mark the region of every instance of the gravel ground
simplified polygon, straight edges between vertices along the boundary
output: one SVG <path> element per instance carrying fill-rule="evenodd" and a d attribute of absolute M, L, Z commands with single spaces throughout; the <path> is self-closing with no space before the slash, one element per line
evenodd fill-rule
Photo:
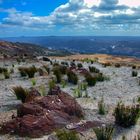
<path fill-rule="evenodd" d="M 105 122 L 111 123 L 114 121 L 114 117 L 112 116 L 113 110 L 116 105 L 119 101 L 122 101 L 126 103 L 124 104 L 132 104 L 137 101 L 136 100 L 139 95 L 140 97 L 140 87 L 138 83 L 138 78 L 133 77 L 131 76 L 132 68 L 130 67 L 122 67 L 118 68 L 112 67 L 106 67 L 106 68 L 101 65 L 97 63 L 92 64 L 92 66 L 94 66 L 98 68 L 105 75 L 110 78 L 110 80 L 102 82 L 98 82 L 94 87 L 89 87 L 87 90 L 88 94 L 90 98 L 78 98 L 77 100 L 79 103 L 83 108 L 85 112 L 85 119 L 88 120 L 99 120 Z M 30 80 L 26 78 L 26 79 L 21 78 L 17 69 L 20 66 L 16 64 L 14 70 L 15 68 L 15 71 L 11 78 L 6 80 L 2 80 L 2 76 L 0 76 L 0 123 L 1 123 L 10 119 L 13 113 L 16 114 L 16 106 L 20 104 L 21 102 L 16 100 L 16 98 L 11 91 L 11 87 L 15 86 L 20 85 L 26 88 L 30 88 L 32 85 Z M 139 125 L 136 125 L 136 126 L 130 129 L 125 129 L 119 128 L 115 133 L 114 140 L 120 140 L 123 134 L 127 136 L 128 140 L 133 140 L 134 138 L 135 133 L 139 133 L 140 129 Z M 98 114 L 98 101 L 103 97 L 108 110 L 108 114 L 103 116 L 99 115 Z M 48 79 L 51 77 L 42 77 L 36 76 L 37 82 L 37 86 L 43 85 L 48 86 Z M 6 136 L 0 136 L 0 140 L 24 140 L 28 138 L 20 138 L 16 136 L 15 137 L 8 135 L 4 135 Z M 73 90 L 78 86 L 67 85 L 66 87 L 61 90 L 65 91 L 73 96 Z M 94 133 L 88 132 L 83 133 L 84 137 L 80 138 L 84 140 L 86 138 L 93 140 L 95 139 L 90 137 L 94 137 Z M 42 64 L 37 62 L 36 63 L 22 64 L 21 66 L 26 65 L 24 66 L 29 66 L 35 64 L 38 68 Z M 49 136 L 45 136 L 45 137 L 35 140 L 47 140 Z M 84 68 L 88 68 L 89 64 L 91 67 L 91 64 L 84 63 Z M 7 66 L 8 64 L 11 69 L 11 63 L 7 63 Z M 139 75 L 140 74 L 140 70 L 138 70 Z M 4 64 L 0 63 L 0 66 Z M 79 78 L 82 79 L 82 77 Z"/>

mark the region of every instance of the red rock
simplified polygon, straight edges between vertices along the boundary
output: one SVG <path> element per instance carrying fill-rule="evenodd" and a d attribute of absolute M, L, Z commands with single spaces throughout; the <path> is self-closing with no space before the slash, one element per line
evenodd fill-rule
<path fill-rule="evenodd" d="M 7 134 L 5 133 L 10 133 L 17 134 L 21 136 L 38 137 L 43 136 L 41 135 L 47 134 L 51 132 L 57 128 L 61 128 L 65 126 L 70 123 L 78 121 L 78 117 L 84 116 L 82 110 L 80 106 L 73 97 L 72 97 L 66 93 L 62 92 L 58 87 L 57 90 L 53 90 L 53 95 L 49 95 L 44 97 L 38 96 L 40 95 L 36 92 L 31 92 L 30 96 L 27 99 L 28 102 L 25 103 L 20 106 L 17 111 L 17 117 L 10 121 L 2 125 L 1 132 L 2 133 Z M 33 95 L 33 99 L 32 97 L 31 95 Z"/>

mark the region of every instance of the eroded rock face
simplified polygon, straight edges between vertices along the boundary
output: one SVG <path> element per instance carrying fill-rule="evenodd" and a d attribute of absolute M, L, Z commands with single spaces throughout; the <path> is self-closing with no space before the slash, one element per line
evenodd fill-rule
<path fill-rule="evenodd" d="M 17 117 L 12 120 L 11 121 L 4 124 L 1 128 L 1 133 L 5 134 L 8 133 L 17 134 L 21 136 L 38 137 L 43 136 L 41 135 L 47 134 L 58 128 L 64 127 L 65 126 L 70 123 L 75 122 L 79 120 L 78 118 L 83 116 L 83 114 L 82 110 L 80 106 L 73 97 L 72 97 L 66 93 L 62 92 L 59 88 L 55 88 L 52 95 L 47 95 L 49 96 L 42 97 L 36 92 L 32 93 L 28 98 L 27 102 L 23 104 L 18 108 L 17 113 Z M 31 95 L 33 95 L 33 99 Z"/>

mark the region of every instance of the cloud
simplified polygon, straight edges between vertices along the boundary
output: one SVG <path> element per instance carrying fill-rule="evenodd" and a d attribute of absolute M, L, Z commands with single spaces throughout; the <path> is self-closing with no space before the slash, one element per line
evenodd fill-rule
<path fill-rule="evenodd" d="M 69 2 L 56 8 L 49 16 L 37 16 L 30 12 L 26 12 L 18 11 L 17 10 L 13 8 L 9 9 L 1 9 L 1 11 L 8 13 L 8 16 L 2 20 L 2 24 L 9 26 L 17 26 L 35 29 L 45 30 L 56 29 L 56 27 L 63 31 L 67 29 L 68 32 L 72 30 L 78 32 L 78 31 L 83 32 L 88 31 L 86 32 L 91 32 L 105 30 L 112 30 L 116 31 L 121 30 L 121 31 L 132 30 L 138 30 L 140 27 L 138 26 L 140 23 L 140 12 L 139 7 L 133 7 L 128 5 L 130 4 L 120 3 L 120 0 L 97 0 L 99 4 L 95 3 L 90 3 L 90 1 L 86 0 L 69 0 Z M 123 0 L 126 1 L 128 0 Z"/>

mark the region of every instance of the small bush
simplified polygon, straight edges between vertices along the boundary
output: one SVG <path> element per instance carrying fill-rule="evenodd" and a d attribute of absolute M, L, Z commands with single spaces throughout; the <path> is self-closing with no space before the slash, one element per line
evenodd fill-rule
<path fill-rule="evenodd" d="M 68 78 L 68 82 L 73 84 L 76 85 L 77 85 L 78 81 L 78 77 L 77 76 L 74 72 L 69 70 L 67 73 Z"/>
<path fill-rule="evenodd" d="M 93 67 L 89 66 L 89 71 L 92 73 L 99 73 L 101 71 L 95 67 Z"/>
<path fill-rule="evenodd" d="M 70 65 L 72 67 L 76 67 L 76 64 L 73 62 L 71 62 Z"/>
<path fill-rule="evenodd" d="M 137 71 L 132 71 L 132 77 L 137 77 L 138 73 Z"/>
<path fill-rule="evenodd" d="M 99 108 L 98 113 L 101 115 L 105 115 L 106 112 L 105 107 L 103 96 L 102 98 L 98 103 L 98 110 Z"/>
<path fill-rule="evenodd" d="M 9 79 L 10 77 L 10 73 L 8 71 L 3 73 L 5 78 L 5 79 Z"/>
<path fill-rule="evenodd" d="M 15 94 L 18 100 L 20 100 L 24 103 L 27 96 L 28 95 L 28 91 L 20 86 L 15 86 L 17 87 L 13 87 L 14 94 Z"/>
<path fill-rule="evenodd" d="M 78 68 L 82 68 L 84 66 L 80 63 L 78 63 L 77 66 Z"/>
<path fill-rule="evenodd" d="M 53 72 L 56 77 L 57 83 L 61 83 L 62 77 L 60 70 L 58 67 L 55 67 L 53 70 Z"/>
<path fill-rule="evenodd" d="M 113 126 L 109 125 L 109 126 L 97 128 L 94 129 L 95 135 L 96 133 L 97 140 L 112 140 L 112 135 L 113 137 L 114 130 Z"/>
<path fill-rule="evenodd" d="M 6 68 L 0 67 L 0 73 L 8 72 L 8 69 Z"/>
<path fill-rule="evenodd" d="M 58 130 L 56 132 L 57 139 L 60 140 L 80 140 L 76 132 L 74 131 Z"/>
<path fill-rule="evenodd" d="M 41 96 L 46 96 L 47 94 L 46 88 L 44 84 L 43 84 L 39 86 L 39 91 L 41 94 Z"/>
<path fill-rule="evenodd" d="M 117 63 L 115 65 L 116 68 L 120 68 L 121 66 L 121 64 Z"/>
<path fill-rule="evenodd" d="M 51 91 L 56 85 L 54 80 L 50 80 L 52 81 L 49 81 L 49 91 Z"/>
<path fill-rule="evenodd" d="M 88 86 L 95 86 L 96 82 L 96 78 L 89 74 L 88 73 L 85 77 L 86 81 L 88 84 Z"/>
<path fill-rule="evenodd" d="M 47 66 L 45 65 L 43 66 L 44 68 L 48 73 L 49 75 L 50 73 L 50 68 Z"/>
<path fill-rule="evenodd" d="M 66 88 L 65 87 L 67 83 L 65 80 L 62 80 L 61 82 L 62 88 Z"/>
<path fill-rule="evenodd" d="M 136 124 L 140 116 L 140 109 L 138 105 L 128 106 L 123 105 L 125 104 L 119 103 L 118 103 L 117 107 L 115 109 L 114 113 L 115 119 L 115 123 L 119 125 L 120 126 L 124 127 L 128 127 L 132 126 Z"/>
<path fill-rule="evenodd" d="M 19 67 L 18 69 L 20 73 L 21 77 L 26 77 L 27 75 L 25 71 L 25 68 L 23 67 Z"/>
<path fill-rule="evenodd" d="M 35 86 L 36 84 L 36 79 L 34 78 L 32 79 L 31 80 L 32 86 Z"/>

